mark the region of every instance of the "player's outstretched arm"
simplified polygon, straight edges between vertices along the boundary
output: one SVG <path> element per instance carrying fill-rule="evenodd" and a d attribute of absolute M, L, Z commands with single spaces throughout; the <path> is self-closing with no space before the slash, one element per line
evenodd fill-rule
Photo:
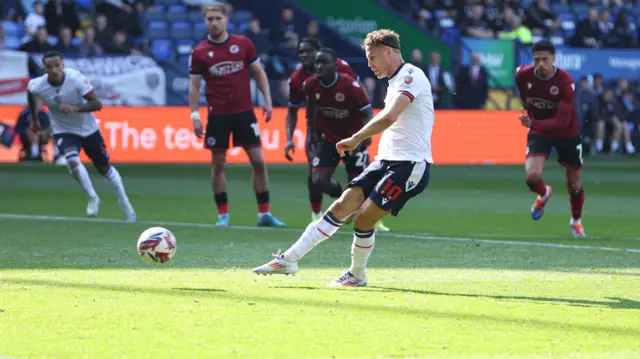
<path fill-rule="evenodd" d="M 397 95 L 392 104 L 387 106 L 370 121 L 359 131 L 351 137 L 338 142 L 336 146 L 337 150 L 341 156 L 344 156 L 345 151 L 349 151 L 355 149 L 359 143 L 369 138 L 382 132 L 394 123 L 411 102 L 411 100 L 408 95 L 402 93 Z"/>
<path fill-rule="evenodd" d="M 28 102 L 29 114 L 32 120 L 32 132 L 38 134 L 40 130 L 40 125 L 38 113 L 38 109 L 40 108 L 40 99 L 36 96 L 31 93 L 32 92 L 27 92 L 27 98 Z"/>
<path fill-rule="evenodd" d="M 258 87 L 263 95 L 265 101 L 264 105 L 264 109 L 266 117 L 266 122 L 270 122 L 272 115 L 272 101 L 268 79 L 267 75 L 259 61 L 256 61 L 250 65 L 250 68 L 254 74 Z"/>

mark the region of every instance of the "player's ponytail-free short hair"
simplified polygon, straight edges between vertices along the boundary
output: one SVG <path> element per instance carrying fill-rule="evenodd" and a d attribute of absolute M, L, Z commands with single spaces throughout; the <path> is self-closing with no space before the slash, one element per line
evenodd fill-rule
<path fill-rule="evenodd" d="M 532 53 L 539 52 L 548 52 L 552 54 L 553 55 L 555 55 L 556 50 L 554 45 L 551 41 L 547 40 L 538 40 L 532 47 Z"/>
<path fill-rule="evenodd" d="M 306 37 L 302 39 L 301 39 L 298 44 L 298 49 L 303 43 L 307 43 L 312 45 L 316 51 L 319 51 L 322 47 L 322 43 L 317 38 L 313 37 Z"/>
<path fill-rule="evenodd" d="M 392 30 L 386 29 L 380 29 L 367 34 L 362 47 L 365 49 L 372 46 L 387 46 L 397 50 L 401 50 L 400 43 L 400 37 L 397 33 Z"/>
<path fill-rule="evenodd" d="M 51 58 L 58 57 L 61 59 L 63 59 L 63 54 L 57 51 L 48 51 L 44 53 L 42 59 L 43 63 L 46 59 Z"/>
<path fill-rule="evenodd" d="M 323 47 L 323 48 L 319 50 L 319 52 L 326 53 L 330 55 L 335 59 L 337 59 L 337 53 L 334 49 L 327 47 Z"/>
<path fill-rule="evenodd" d="M 221 2 L 215 2 L 215 3 L 203 5 L 201 8 L 202 12 L 205 16 L 207 12 L 212 11 L 217 11 L 221 13 L 223 14 L 221 15 L 227 16 L 228 14 L 228 9 L 226 4 Z"/>

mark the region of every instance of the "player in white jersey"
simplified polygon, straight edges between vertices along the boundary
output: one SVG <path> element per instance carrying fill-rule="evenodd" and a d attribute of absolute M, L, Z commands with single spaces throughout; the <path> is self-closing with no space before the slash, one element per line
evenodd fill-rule
<path fill-rule="evenodd" d="M 432 162 L 431 147 L 431 136 L 434 119 L 433 102 L 430 83 L 422 70 L 403 61 L 400 51 L 399 34 L 385 29 L 372 32 L 366 36 L 363 46 L 366 51 L 369 66 L 378 78 L 390 78 L 384 109 L 354 135 L 337 143 L 336 147 L 342 157 L 346 151 L 354 150 L 364 140 L 382 132 L 377 159 L 346 186 L 340 198 L 334 202 L 320 220 L 309 225 L 295 244 L 282 254 L 277 253 L 275 259 L 253 270 L 257 274 L 295 274 L 298 270 L 297 262 L 316 246 L 336 233 L 346 219 L 355 212 L 351 267 L 341 276 L 331 282 L 329 286 L 357 287 L 367 285 L 365 269 L 368 259 L 373 249 L 375 240 L 374 225 L 389 213 L 396 216 L 409 199 L 421 193 L 428 184 L 430 166 Z"/>
<path fill-rule="evenodd" d="M 136 221 L 136 215 L 127 195 L 119 173 L 114 166 L 110 165 L 109 158 L 104 141 L 95 118 L 92 112 L 102 110 L 102 104 L 96 95 L 92 86 L 86 78 L 78 71 L 71 69 L 65 69 L 62 55 L 57 52 L 46 52 L 43 57 L 43 63 L 46 74 L 40 77 L 30 80 L 28 86 L 28 104 L 33 120 L 32 130 L 36 133 L 40 130 L 37 113 L 43 103 L 49 107 L 54 138 L 59 151 L 65 156 L 69 172 L 80 184 L 89 198 L 86 212 L 87 216 L 97 216 L 100 200 L 94 188 L 86 168 L 79 159 L 79 151 L 84 150 L 87 156 L 92 160 L 93 164 L 117 193 L 119 203 L 126 221 Z"/>

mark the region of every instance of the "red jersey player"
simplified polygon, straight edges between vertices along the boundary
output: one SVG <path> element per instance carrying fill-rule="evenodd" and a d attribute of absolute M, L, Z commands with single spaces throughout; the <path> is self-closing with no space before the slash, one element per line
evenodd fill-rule
<path fill-rule="evenodd" d="M 208 118 L 205 136 L 205 147 L 212 150 L 212 186 L 218 211 L 216 226 L 229 226 L 229 220 L 226 182 L 224 174 L 224 166 L 230 137 L 233 133 L 233 145 L 244 147 L 253 169 L 253 182 L 258 204 L 258 225 L 282 227 L 287 226 L 270 213 L 267 170 L 262 154 L 260 134 L 251 100 L 249 69 L 254 73 L 259 88 L 264 96 L 266 120 L 270 121 L 272 110 L 268 80 L 261 64 L 254 44 L 247 37 L 228 33 L 227 28 L 228 19 L 226 5 L 222 3 L 215 3 L 204 8 L 204 20 L 208 28 L 207 38 L 195 47 L 191 54 L 189 64 L 190 79 L 189 88 L 189 101 L 195 134 L 199 137 L 203 137 L 203 129 L 199 114 L 200 80 L 204 78 L 206 86 L 205 92 L 208 106 Z"/>
<path fill-rule="evenodd" d="M 530 190 L 538 194 L 531 210 L 533 220 L 538 220 L 543 216 L 545 206 L 552 194 L 552 188 L 544 184 L 542 177 L 544 163 L 552 148 L 555 148 L 558 155 L 558 162 L 564 166 L 567 186 L 570 198 L 572 216 L 570 222 L 573 237 L 586 237 L 581 221 L 582 211 L 585 195 L 581 184 L 582 154 L 582 145 L 577 116 L 574 106 L 574 96 L 575 84 L 573 78 L 566 71 L 555 66 L 555 47 L 550 41 L 542 40 L 535 43 L 532 48 L 534 65 L 520 67 L 516 71 L 516 80 L 526 113 L 520 116 L 521 123 L 530 129 L 527 140 L 526 171 L 526 180 Z"/>

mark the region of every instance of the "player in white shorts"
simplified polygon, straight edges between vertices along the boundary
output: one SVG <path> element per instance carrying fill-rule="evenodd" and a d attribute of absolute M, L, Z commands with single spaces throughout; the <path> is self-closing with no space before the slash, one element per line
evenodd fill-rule
<path fill-rule="evenodd" d="M 86 78 L 78 71 L 71 69 L 65 69 L 62 55 L 57 52 L 46 52 L 43 57 L 43 64 L 46 74 L 37 78 L 30 80 L 28 86 L 28 105 L 33 118 L 33 131 L 37 133 L 40 129 L 37 112 L 43 102 L 49 107 L 55 143 L 59 150 L 66 158 L 69 171 L 82 187 L 89 199 L 86 211 L 87 216 L 98 216 L 100 200 L 94 188 L 88 173 L 78 156 L 80 151 L 84 150 L 100 174 L 104 176 L 107 181 L 116 192 L 125 220 L 130 221 L 136 221 L 136 214 L 125 191 L 120 175 L 114 166 L 109 163 L 109 158 L 104 141 L 95 118 L 92 112 L 102 110 L 102 104 L 96 95 L 92 86 Z"/>
<path fill-rule="evenodd" d="M 427 187 L 432 160 L 431 149 L 431 135 L 434 122 L 433 100 L 429 81 L 422 70 L 403 61 L 400 51 L 399 35 L 391 30 L 382 29 L 369 33 L 366 37 L 364 43 L 369 66 L 378 78 L 389 78 L 389 85 L 385 102 L 385 108 L 354 135 L 337 143 L 336 147 L 342 157 L 346 151 L 354 150 L 363 140 L 381 133 L 377 159 L 347 185 L 341 197 L 333 203 L 321 219 L 309 225 L 295 244 L 282 254 L 277 253 L 275 259 L 253 270 L 257 274 L 295 274 L 298 270 L 298 262 L 316 246 L 336 233 L 346 219 L 354 212 L 354 237 L 352 247 L 352 264 L 344 274 L 331 282 L 329 286 L 357 287 L 367 285 L 366 265 L 374 246 L 375 238 L 374 227 L 377 222 L 388 214 L 396 216 L 409 199 L 421 193 Z"/>

